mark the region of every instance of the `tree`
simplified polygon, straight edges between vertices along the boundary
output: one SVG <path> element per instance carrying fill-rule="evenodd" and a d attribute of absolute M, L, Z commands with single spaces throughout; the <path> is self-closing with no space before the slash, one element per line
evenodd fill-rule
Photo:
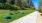
<path fill-rule="evenodd" d="M 22 4 L 22 1 L 20 0 L 16 0 L 15 4 L 19 6 L 23 5 Z"/>
<path fill-rule="evenodd" d="M 7 0 L 7 2 L 6 3 L 10 4 L 11 2 L 11 0 Z"/>
<path fill-rule="evenodd" d="M 42 9 L 42 0 L 38 0 L 39 2 L 38 1 L 39 5 L 38 3 L 39 7 L 38 5 L 38 11 L 40 11 L 41 13 Z"/>
<path fill-rule="evenodd" d="M 21 6 L 19 7 L 26 9 L 24 8 L 29 8 L 30 6 L 23 0 L 18 0 L 16 4 L 16 5 Z"/>
<path fill-rule="evenodd" d="M 39 5 L 38 3 L 39 6 L 37 7 L 42 8 L 42 0 L 38 0 L 39 2 L 38 1 Z"/>

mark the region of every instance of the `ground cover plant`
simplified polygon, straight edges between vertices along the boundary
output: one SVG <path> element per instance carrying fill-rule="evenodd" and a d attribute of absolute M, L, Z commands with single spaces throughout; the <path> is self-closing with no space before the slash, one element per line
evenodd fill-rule
<path fill-rule="evenodd" d="M 14 20 L 16 20 L 24 16 L 26 16 L 26 15 L 31 13 L 35 11 L 33 10 L 19 10 L 15 12 L 13 9 L 13 11 L 7 10 L 0 10 L 0 23 L 8 23 Z M 8 15 L 9 17 L 7 20 Z M 12 16 L 11 13 L 10 12 L 12 12 Z M 9 19 L 10 18 L 12 19 Z"/>

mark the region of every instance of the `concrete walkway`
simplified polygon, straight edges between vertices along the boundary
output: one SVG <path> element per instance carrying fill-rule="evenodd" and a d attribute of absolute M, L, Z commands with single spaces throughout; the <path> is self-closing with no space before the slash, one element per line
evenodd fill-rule
<path fill-rule="evenodd" d="M 38 11 L 36 11 L 32 13 L 21 18 L 11 22 L 9 23 L 36 23 L 37 15 L 38 15 Z"/>

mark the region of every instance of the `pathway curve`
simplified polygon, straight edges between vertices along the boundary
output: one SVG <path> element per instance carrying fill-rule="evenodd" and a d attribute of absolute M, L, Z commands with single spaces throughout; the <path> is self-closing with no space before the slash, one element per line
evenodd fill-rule
<path fill-rule="evenodd" d="M 32 13 L 21 18 L 11 22 L 9 23 L 36 23 L 37 15 L 38 15 L 38 11 L 36 11 Z"/>

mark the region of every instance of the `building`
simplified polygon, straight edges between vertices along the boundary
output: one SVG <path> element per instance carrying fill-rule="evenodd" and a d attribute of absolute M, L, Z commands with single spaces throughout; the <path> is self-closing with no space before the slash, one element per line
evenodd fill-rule
<path fill-rule="evenodd" d="M 27 4 L 28 4 L 32 7 L 34 7 L 34 5 L 32 1 L 33 0 L 27 0 Z"/>

